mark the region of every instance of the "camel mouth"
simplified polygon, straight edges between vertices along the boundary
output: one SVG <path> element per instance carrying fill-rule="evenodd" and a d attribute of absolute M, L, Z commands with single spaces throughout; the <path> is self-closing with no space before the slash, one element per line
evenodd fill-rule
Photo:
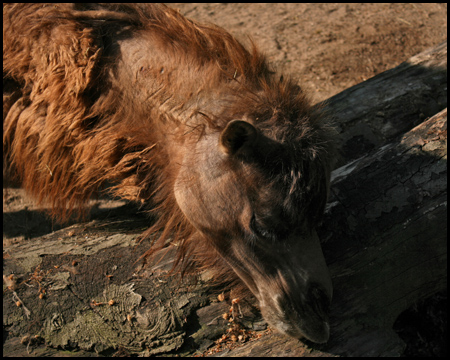
<path fill-rule="evenodd" d="M 234 257 L 230 263 L 233 269 L 258 300 L 262 314 L 266 321 L 282 333 L 299 339 L 304 338 L 316 343 L 323 343 L 328 341 L 330 334 L 330 329 L 328 317 L 333 291 L 332 280 L 322 252 L 319 240 L 314 232 L 310 237 L 304 237 L 297 241 L 288 241 L 286 246 L 259 248 L 252 248 L 253 256 L 242 256 L 250 251 L 238 244 L 234 250 Z"/>
<path fill-rule="evenodd" d="M 324 343 L 328 341 L 330 334 L 329 318 L 328 316 L 331 299 L 331 294 L 321 287 L 316 285 L 312 285 L 307 292 L 297 292 L 298 296 L 288 295 L 285 293 L 277 294 L 266 292 L 265 296 L 260 297 L 260 304 L 261 310 L 265 319 L 280 332 L 289 336 L 299 339 L 306 339 L 315 343 Z"/>
<path fill-rule="evenodd" d="M 305 329 L 295 328 L 285 323 L 279 323 L 274 325 L 278 331 L 286 335 L 302 340 L 306 339 L 312 342 L 320 344 L 325 343 L 329 340 L 330 332 L 330 327 L 328 321 L 324 321 L 315 325 L 313 330 L 311 329 Z"/>

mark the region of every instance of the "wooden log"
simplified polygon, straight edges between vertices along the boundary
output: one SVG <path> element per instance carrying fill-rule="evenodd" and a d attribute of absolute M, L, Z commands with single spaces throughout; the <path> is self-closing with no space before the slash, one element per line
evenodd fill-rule
<path fill-rule="evenodd" d="M 427 118 L 432 116 L 447 107 L 447 41 L 414 56 L 400 65 L 339 93 L 319 105 L 325 108 L 335 120 L 340 137 L 342 156 L 338 166 L 343 165 L 362 156 L 369 151 L 390 142 L 421 123 Z"/>
<path fill-rule="evenodd" d="M 447 109 L 441 112 L 405 134 L 401 140 L 385 145 L 378 150 L 334 171 L 331 201 L 320 233 L 326 258 L 332 273 L 335 291 L 332 308 L 333 329 L 328 351 L 348 356 L 371 355 L 375 356 L 400 354 L 403 345 L 392 329 L 393 324 L 400 313 L 416 302 L 446 288 L 447 268 L 447 212 L 446 208 L 447 198 Z"/>

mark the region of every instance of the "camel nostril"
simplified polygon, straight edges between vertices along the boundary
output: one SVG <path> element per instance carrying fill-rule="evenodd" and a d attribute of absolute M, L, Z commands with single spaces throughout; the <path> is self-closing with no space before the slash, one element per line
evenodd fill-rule
<path fill-rule="evenodd" d="M 326 317 L 330 308 L 331 300 L 329 296 L 326 291 L 317 285 L 311 285 L 309 289 L 307 297 L 308 301 L 313 309 L 317 312 L 316 313 L 322 317 Z"/>
<path fill-rule="evenodd" d="M 325 291 L 318 287 L 313 287 L 310 292 L 317 301 L 322 302 L 329 302 L 329 299 Z"/>

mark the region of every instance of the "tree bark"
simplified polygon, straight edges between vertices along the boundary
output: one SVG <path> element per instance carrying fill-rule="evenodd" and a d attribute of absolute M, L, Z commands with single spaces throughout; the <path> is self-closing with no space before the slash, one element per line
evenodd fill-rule
<path fill-rule="evenodd" d="M 324 222 L 320 232 L 324 251 L 333 278 L 335 291 L 332 308 L 333 329 L 328 350 L 333 353 L 356 356 L 363 355 L 392 355 L 401 352 L 402 344 L 391 328 L 399 314 L 416 302 L 446 288 L 447 268 L 447 214 L 446 209 L 447 197 L 447 161 L 446 156 L 447 134 L 447 111 L 446 109 L 407 133 L 398 141 L 386 145 L 376 151 L 334 171 L 333 176 L 332 194 Z"/>
<path fill-rule="evenodd" d="M 238 328 L 233 330 L 245 334 L 245 345 L 218 354 L 230 356 L 306 356 L 336 355 L 361 356 L 400 355 L 404 345 L 392 329 L 393 323 L 400 313 L 417 301 L 446 288 L 447 245 L 446 194 L 447 185 L 446 136 L 446 99 L 446 43 L 410 59 L 406 63 L 336 95 L 327 102 L 326 109 L 334 116 L 343 140 L 342 166 L 332 173 L 331 195 L 324 221 L 319 233 L 334 282 L 334 297 L 331 312 L 331 337 L 329 343 L 311 350 L 299 341 L 272 332 L 256 340 L 257 336 Z M 75 225 L 24 243 L 8 246 L 4 253 L 5 284 L 3 296 L 4 328 L 11 334 L 3 350 L 9 354 L 19 354 L 19 340 L 37 355 L 58 355 L 58 348 L 122 355 L 192 354 L 194 350 L 205 351 L 233 325 L 222 317 L 230 308 L 229 304 L 215 301 L 206 282 L 181 281 L 169 272 L 172 263 L 171 250 L 158 262 L 144 268 L 139 256 L 150 246 L 149 242 L 137 242 L 140 233 L 149 222 L 138 214 L 118 209 L 107 218 Z M 254 330 L 265 330 L 264 322 L 260 317 L 244 312 L 243 323 Z M 45 349 L 38 346 L 41 341 L 50 347 Z M 436 114 L 425 122 L 423 117 Z"/>
<path fill-rule="evenodd" d="M 334 119 L 338 131 L 342 154 L 339 165 L 343 165 L 364 155 L 368 152 L 390 142 L 421 123 L 427 118 L 432 116 L 447 107 L 447 41 L 441 44 L 412 57 L 407 61 L 366 81 L 345 90 L 320 104 Z"/>

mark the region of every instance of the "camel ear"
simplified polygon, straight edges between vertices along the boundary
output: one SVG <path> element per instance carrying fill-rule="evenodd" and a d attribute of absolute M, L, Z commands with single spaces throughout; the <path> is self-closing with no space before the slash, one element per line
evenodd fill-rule
<path fill-rule="evenodd" d="M 258 133 L 256 129 L 253 125 L 248 122 L 241 120 L 232 120 L 221 133 L 219 142 L 221 149 L 224 153 L 228 155 L 232 155 L 243 154 L 251 150 L 257 139 Z"/>

